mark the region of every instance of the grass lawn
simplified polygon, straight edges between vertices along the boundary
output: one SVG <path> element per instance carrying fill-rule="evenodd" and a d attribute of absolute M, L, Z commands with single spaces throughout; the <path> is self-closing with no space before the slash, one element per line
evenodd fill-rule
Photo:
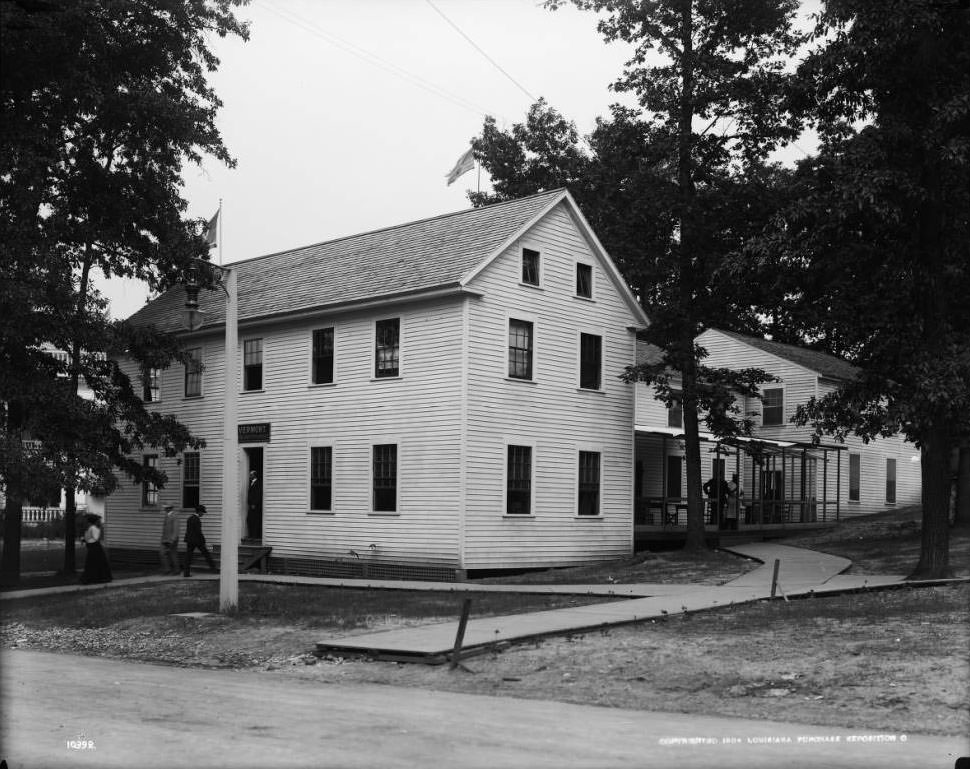
<path fill-rule="evenodd" d="M 241 583 L 238 616 L 177 617 L 176 613 L 213 611 L 217 605 L 216 583 L 186 580 L 86 593 L 4 601 L 0 641 L 6 647 L 38 648 L 196 666 L 242 667 L 330 682 L 366 682 L 636 708 L 766 718 L 900 732 L 964 734 L 970 729 L 970 660 L 970 585 L 902 589 L 791 601 L 767 601 L 511 647 L 503 652 L 473 657 L 465 663 L 473 671 L 338 658 L 316 659 L 311 653 L 321 636 L 455 619 L 460 609 L 461 595 Z M 854 559 L 853 573 L 907 573 L 915 566 L 919 543 L 918 509 L 849 520 L 834 530 L 783 539 L 783 543 L 814 548 Z M 666 582 L 721 583 L 757 565 L 722 552 L 693 556 L 665 551 L 598 566 L 531 573 L 514 580 L 545 583 Z M 473 616 L 521 612 L 598 601 L 595 597 L 502 594 L 474 597 Z M 969 574 L 970 534 L 954 531 L 950 557 L 956 573 Z"/>

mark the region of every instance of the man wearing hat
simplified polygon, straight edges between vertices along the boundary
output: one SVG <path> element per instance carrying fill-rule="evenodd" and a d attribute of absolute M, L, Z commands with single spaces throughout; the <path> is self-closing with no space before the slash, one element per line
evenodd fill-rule
<path fill-rule="evenodd" d="M 201 519 L 206 513 L 205 505 L 196 505 L 195 511 L 187 519 L 186 531 L 184 539 L 186 546 L 185 567 L 183 572 L 185 577 L 191 576 L 191 564 L 194 550 L 198 549 L 203 555 L 212 571 L 218 572 L 218 568 L 215 564 L 207 547 L 206 542 L 201 526 Z"/>
<path fill-rule="evenodd" d="M 163 572 L 174 575 L 179 573 L 178 554 L 178 545 L 179 527 L 178 520 L 171 504 L 166 504 L 163 509 L 165 514 L 161 536 L 160 560 Z"/>

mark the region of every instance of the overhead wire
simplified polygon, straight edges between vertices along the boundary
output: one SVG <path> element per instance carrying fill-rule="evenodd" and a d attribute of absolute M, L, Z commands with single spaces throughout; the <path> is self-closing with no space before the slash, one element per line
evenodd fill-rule
<path fill-rule="evenodd" d="M 430 0 L 426 0 L 427 4 L 434 10 L 489 62 L 533 102 L 537 99 L 516 80 L 472 39 L 453 21 Z"/>
<path fill-rule="evenodd" d="M 280 9 L 267 0 L 263 0 L 260 4 L 283 20 L 323 40 L 353 56 L 393 74 L 430 93 L 446 100 L 462 108 L 483 116 L 493 113 L 456 94 L 452 93 L 374 53 L 323 29 L 312 21 L 301 16 L 289 8 Z"/>

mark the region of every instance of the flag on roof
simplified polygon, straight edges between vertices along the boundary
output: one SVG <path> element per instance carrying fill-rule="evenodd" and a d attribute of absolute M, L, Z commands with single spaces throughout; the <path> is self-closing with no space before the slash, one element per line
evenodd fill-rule
<path fill-rule="evenodd" d="M 455 181 L 462 175 L 475 167 L 475 163 L 473 155 L 473 149 L 469 148 L 458 160 L 454 166 L 446 176 L 447 180 L 447 185 L 451 185 Z"/>
<path fill-rule="evenodd" d="M 217 241 L 217 229 L 220 212 L 220 208 L 208 222 L 205 232 L 206 243 L 210 246 L 216 245 Z"/>

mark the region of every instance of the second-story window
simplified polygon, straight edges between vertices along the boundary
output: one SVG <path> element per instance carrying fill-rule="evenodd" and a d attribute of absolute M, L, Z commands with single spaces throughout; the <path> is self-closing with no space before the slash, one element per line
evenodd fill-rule
<path fill-rule="evenodd" d="M 145 367 L 142 372 L 143 394 L 143 402 L 157 402 L 161 400 L 160 387 L 161 372 L 159 368 Z"/>
<path fill-rule="evenodd" d="M 201 348 L 193 348 L 186 351 L 189 357 L 189 361 L 185 364 L 184 393 L 184 397 L 200 397 L 202 394 L 202 373 L 203 369 Z"/>
<path fill-rule="evenodd" d="M 334 382 L 334 327 L 313 330 L 312 347 L 312 384 L 329 384 Z"/>
<path fill-rule="evenodd" d="M 582 333 L 580 337 L 580 388 L 600 390 L 602 382 L 601 372 L 602 368 L 602 336 Z"/>
<path fill-rule="evenodd" d="M 780 425 L 784 424 L 783 402 L 783 388 L 771 388 L 763 390 L 762 425 L 766 426 L 773 425 Z"/>
<path fill-rule="evenodd" d="M 576 263 L 576 295 L 585 298 L 592 298 L 592 266 L 588 264 Z"/>
<path fill-rule="evenodd" d="M 508 376 L 511 378 L 531 380 L 533 376 L 533 324 L 529 321 L 509 319 L 508 348 Z"/>
<path fill-rule="evenodd" d="M 668 407 L 667 415 L 668 423 L 668 427 L 675 428 L 683 428 L 683 409 L 681 401 L 679 397 L 680 392 L 675 392 L 671 395 L 675 398 Z"/>
<path fill-rule="evenodd" d="M 522 248 L 522 262 L 521 279 L 522 283 L 536 286 L 540 286 L 540 253 L 534 249 Z"/>
<path fill-rule="evenodd" d="M 376 321 L 375 346 L 375 377 L 398 377 L 400 370 L 400 317 Z"/>
<path fill-rule="evenodd" d="M 261 390 L 263 385 L 263 347 L 261 338 L 246 339 L 243 344 L 243 391 L 250 391 Z"/>

